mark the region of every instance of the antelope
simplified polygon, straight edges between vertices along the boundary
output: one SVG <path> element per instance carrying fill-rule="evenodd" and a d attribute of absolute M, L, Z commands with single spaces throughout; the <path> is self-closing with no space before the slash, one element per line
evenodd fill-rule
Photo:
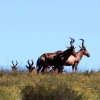
<path fill-rule="evenodd" d="M 38 59 L 36 65 L 37 63 L 37 74 L 39 72 L 42 67 L 41 73 L 42 72 L 44 72 L 46 68 L 47 69 L 49 70 L 48 66 L 57 66 L 57 57 L 56 59 L 57 54 L 63 52 L 59 50 L 59 51 L 52 53 L 45 53 L 41 55 Z"/>
<path fill-rule="evenodd" d="M 14 61 L 12 61 L 12 65 L 13 65 L 12 67 L 11 65 L 12 71 L 17 71 L 18 67 L 17 68 L 18 63 L 17 60 L 15 65 L 14 65 Z"/>
<path fill-rule="evenodd" d="M 76 57 L 75 48 L 73 45 L 73 43 L 76 41 L 72 38 L 69 39 L 71 39 L 70 43 L 70 47 L 66 47 L 69 48 L 61 53 L 63 54 L 58 55 L 58 73 L 61 72 L 62 73 L 63 72 L 63 68 L 65 67 L 63 67 L 64 65 L 64 64 L 68 58 L 72 55 L 75 57 Z"/>
<path fill-rule="evenodd" d="M 29 72 L 29 73 L 36 74 L 37 72 L 35 68 L 36 67 L 33 67 L 34 62 L 33 61 L 32 59 L 31 62 L 32 62 L 31 65 L 28 59 L 27 64 L 28 62 L 28 66 L 26 64 L 27 69 L 28 67 Z"/>
<path fill-rule="evenodd" d="M 79 63 L 84 55 L 88 57 L 90 57 L 90 55 L 86 49 L 86 47 L 84 45 L 84 39 L 80 39 L 82 42 L 82 46 L 78 46 L 80 47 L 80 49 L 77 53 L 76 51 L 76 57 L 75 57 L 72 55 L 68 58 L 64 64 L 66 66 L 72 66 L 72 72 L 78 73 L 77 72 L 77 67 Z"/>
<path fill-rule="evenodd" d="M 71 40 L 70 44 L 71 44 L 71 47 L 68 47 L 68 49 L 64 51 L 59 50 L 53 53 L 45 53 L 40 56 L 37 61 L 37 74 L 40 70 L 42 68 L 42 72 L 44 72 L 45 68 L 47 68 L 48 66 L 55 66 L 55 68 L 58 66 L 58 63 L 60 61 L 59 59 L 61 58 L 59 57 L 61 55 L 65 57 L 66 60 L 72 54 L 72 55 L 77 56 L 75 54 L 74 46 L 72 46 L 73 41 Z M 60 67 L 58 68 L 59 69 Z M 43 68 L 42 67 L 43 67 Z"/>

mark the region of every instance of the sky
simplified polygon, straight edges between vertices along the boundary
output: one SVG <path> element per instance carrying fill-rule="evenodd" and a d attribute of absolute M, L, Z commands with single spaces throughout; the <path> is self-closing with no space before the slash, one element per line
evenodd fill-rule
<path fill-rule="evenodd" d="M 88 59 L 85 55 L 83 57 L 79 64 L 78 68 L 82 70 L 100 70 L 100 43 L 99 45 L 100 41 L 99 42 L 100 36 L 100 0 L 0 0 L 0 66 L 6 69 L 11 69 L 11 65 L 12 65 L 11 61 L 14 60 L 14 64 L 16 60 L 17 60 L 19 64 L 20 68 L 26 68 L 25 65 L 27 65 L 27 60 L 35 59 L 34 60 L 34 64 L 36 67 L 36 62 L 39 56 L 41 56 L 43 53 L 54 52 L 58 50 L 66 50 L 66 46 L 70 46 L 70 41 L 69 37 L 71 37 L 75 39 L 74 47 L 75 46 L 76 47 L 75 51 L 77 51 L 80 49 L 79 46 L 82 42 L 78 39 L 83 38 L 85 41 L 84 45 L 86 46 L 87 50 L 90 54 L 90 56 Z M 71 66 L 64 67 L 68 70 L 71 69 Z"/>

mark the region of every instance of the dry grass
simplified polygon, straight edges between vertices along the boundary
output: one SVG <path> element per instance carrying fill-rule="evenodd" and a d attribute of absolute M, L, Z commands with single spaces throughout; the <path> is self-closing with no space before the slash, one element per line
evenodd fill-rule
<path fill-rule="evenodd" d="M 100 100 L 100 72 L 95 72 L 89 73 L 91 72 L 86 72 L 78 74 L 69 74 L 65 75 L 57 74 L 47 74 L 41 75 L 43 74 L 36 75 L 32 75 L 25 72 L 17 72 L 15 73 L 2 71 L 0 73 L 0 100 Z"/>

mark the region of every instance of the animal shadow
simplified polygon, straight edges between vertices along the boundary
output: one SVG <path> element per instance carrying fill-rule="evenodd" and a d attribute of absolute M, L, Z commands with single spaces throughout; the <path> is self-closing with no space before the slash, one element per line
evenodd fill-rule
<path fill-rule="evenodd" d="M 37 97 L 35 91 L 34 93 L 34 88 L 31 86 L 25 86 L 25 87 L 22 91 L 22 96 L 23 94 L 22 99 L 23 100 L 36 100 Z"/>
<path fill-rule="evenodd" d="M 59 88 L 55 90 L 46 91 L 44 88 L 45 87 L 40 86 L 39 88 L 38 86 L 38 90 L 36 93 L 35 89 L 36 90 L 34 87 L 30 86 L 25 86 L 25 87 L 22 91 L 22 100 L 81 100 L 82 98 L 82 94 L 78 95 L 78 93 L 74 91 L 67 88 L 66 88 L 64 92 L 60 90 L 59 89 Z"/>

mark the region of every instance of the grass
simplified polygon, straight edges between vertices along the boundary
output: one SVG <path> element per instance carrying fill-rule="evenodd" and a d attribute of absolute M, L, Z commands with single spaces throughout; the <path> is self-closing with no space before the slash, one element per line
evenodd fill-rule
<path fill-rule="evenodd" d="M 15 73 L 7 71 L 1 71 L 0 74 L 0 100 L 100 100 L 100 72 L 89 72 L 87 71 L 82 73 L 76 74 L 69 74 L 65 75 L 57 74 L 46 74 L 32 75 L 28 73 L 23 71 L 24 72 L 15 72 Z"/>

